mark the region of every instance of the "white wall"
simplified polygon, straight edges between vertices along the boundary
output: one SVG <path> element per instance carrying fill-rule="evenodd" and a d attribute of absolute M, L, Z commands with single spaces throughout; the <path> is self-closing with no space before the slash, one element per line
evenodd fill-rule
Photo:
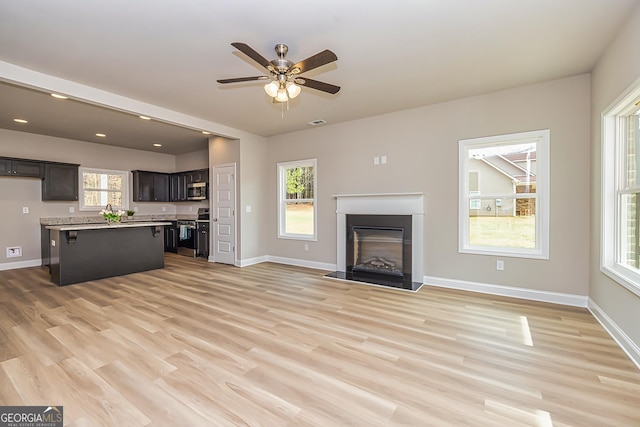
<path fill-rule="evenodd" d="M 616 39 L 608 49 L 595 68 L 592 74 L 592 122 L 591 167 L 592 171 L 591 184 L 591 205 L 592 219 L 591 223 L 590 278 L 590 297 L 610 322 L 608 326 L 624 346 L 625 340 L 629 351 L 634 351 L 635 345 L 636 357 L 640 357 L 639 349 L 640 345 L 640 298 L 600 272 L 601 222 L 602 197 L 601 186 L 601 155 L 602 137 L 601 114 L 640 77 L 640 55 L 638 55 L 638 40 L 640 40 L 640 6 L 638 6 L 626 25 L 621 29 Z"/>
<path fill-rule="evenodd" d="M 271 256 L 335 264 L 336 240 L 335 194 L 397 192 L 423 192 L 425 196 L 425 275 L 452 280 L 504 285 L 541 291 L 586 296 L 588 292 L 589 199 L 590 75 L 572 77 L 350 122 L 316 128 L 269 138 L 267 156 L 268 202 L 267 247 Z M 534 130 L 551 129 L 551 189 L 550 260 L 505 259 L 505 271 L 496 271 L 496 257 L 458 253 L 458 140 Z M 309 252 L 303 250 L 305 241 L 277 239 L 276 163 L 280 162 L 317 157 L 318 207 L 318 241 L 309 243 Z M 388 165 L 373 166 L 373 156 L 387 155 Z"/>

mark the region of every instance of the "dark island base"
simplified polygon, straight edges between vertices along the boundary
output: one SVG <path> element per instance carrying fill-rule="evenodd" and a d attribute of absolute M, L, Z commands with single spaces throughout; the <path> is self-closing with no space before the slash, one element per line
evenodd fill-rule
<path fill-rule="evenodd" d="M 402 289 L 412 291 L 417 291 L 423 284 L 418 282 L 412 282 L 408 277 L 397 277 L 389 276 L 389 279 L 382 279 L 380 275 L 369 274 L 361 272 L 357 273 L 335 271 L 324 276 L 325 277 L 371 284 Z"/>
<path fill-rule="evenodd" d="M 60 286 L 162 268 L 164 267 L 164 236 L 162 227 L 148 226 L 131 228 L 109 228 L 66 231 L 50 230 L 51 245 L 51 281 Z"/>

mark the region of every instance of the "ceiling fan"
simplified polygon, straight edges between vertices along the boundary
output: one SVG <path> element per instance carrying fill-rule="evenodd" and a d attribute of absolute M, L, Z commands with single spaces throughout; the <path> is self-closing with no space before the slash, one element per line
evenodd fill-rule
<path fill-rule="evenodd" d="M 301 74 L 337 60 L 337 56 L 331 50 L 325 50 L 302 61 L 295 63 L 285 58 L 288 51 L 288 46 L 284 44 L 276 44 L 275 49 L 278 58 L 269 61 L 245 43 L 235 42 L 231 45 L 268 70 L 270 76 L 261 76 L 221 79 L 216 81 L 222 84 L 262 80 L 271 80 L 264 87 L 266 93 L 273 98 L 274 102 L 285 102 L 299 95 L 302 86 L 332 94 L 337 93 L 341 87 L 301 76 Z"/>

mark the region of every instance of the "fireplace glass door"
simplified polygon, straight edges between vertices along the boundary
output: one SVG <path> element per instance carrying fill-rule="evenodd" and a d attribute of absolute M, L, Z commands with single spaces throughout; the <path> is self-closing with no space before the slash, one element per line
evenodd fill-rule
<path fill-rule="evenodd" d="M 363 272 L 392 275 L 403 277 L 403 252 L 404 228 L 383 228 L 375 227 L 353 226 L 353 241 L 354 257 L 353 272 Z"/>

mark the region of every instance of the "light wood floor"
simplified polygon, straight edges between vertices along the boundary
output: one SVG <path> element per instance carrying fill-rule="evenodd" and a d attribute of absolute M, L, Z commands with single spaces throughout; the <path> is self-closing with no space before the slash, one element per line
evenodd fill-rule
<path fill-rule="evenodd" d="M 240 269 L 168 254 L 165 269 L 63 287 L 50 285 L 45 267 L 0 272 L 0 405 L 63 405 L 66 425 L 75 426 L 448 426 L 640 426 L 640 373 L 587 310 L 427 287 L 415 293 L 325 279 L 322 271 L 266 263 Z"/>

